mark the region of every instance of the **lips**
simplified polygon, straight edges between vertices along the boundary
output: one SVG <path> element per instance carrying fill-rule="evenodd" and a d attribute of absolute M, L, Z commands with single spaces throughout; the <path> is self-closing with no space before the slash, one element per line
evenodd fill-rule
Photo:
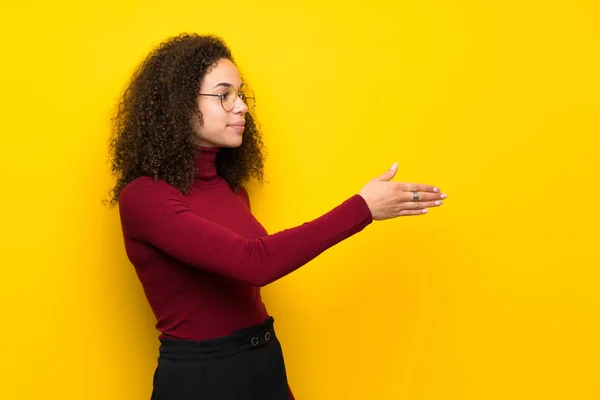
<path fill-rule="evenodd" d="M 245 127 L 245 124 L 243 123 L 236 123 L 234 124 L 230 124 L 229 126 L 236 131 L 240 133 L 244 131 Z"/>

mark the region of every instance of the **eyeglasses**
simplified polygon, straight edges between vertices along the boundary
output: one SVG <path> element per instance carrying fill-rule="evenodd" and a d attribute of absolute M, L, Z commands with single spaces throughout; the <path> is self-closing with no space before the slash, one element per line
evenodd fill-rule
<path fill-rule="evenodd" d="M 223 108 L 225 111 L 229 112 L 233 110 L 236 104 L 238 99 L 240 99 L 247 105 L 249 109 L 253 109 L 255 105 L 255 100 L 254 96 L 252 92 L 248 90 L 238 93 L 234 88 L 230 86 L 223 93 L 217 94 L 204 94 L 200 93 L 199 96 L 204 96 L 219 97 Z"/>

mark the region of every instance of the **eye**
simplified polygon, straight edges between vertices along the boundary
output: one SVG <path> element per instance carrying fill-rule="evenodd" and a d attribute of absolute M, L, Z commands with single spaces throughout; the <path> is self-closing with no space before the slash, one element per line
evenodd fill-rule
<path fill-rule="evenodd" d="M 231 98 L 235 96 L 235 91 L 234 89 L 230 87 L 222 94 L 221 93 L 221 98 L 224 100 L 231 100 Z"/>

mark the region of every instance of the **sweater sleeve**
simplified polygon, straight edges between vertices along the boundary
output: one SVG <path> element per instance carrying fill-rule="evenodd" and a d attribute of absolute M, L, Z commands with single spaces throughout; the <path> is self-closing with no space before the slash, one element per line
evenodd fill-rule
<path fill-rule="evenodd" d="M 373 221 L 371 212 L 361 195 L 354 195 L 327 213 L 311 221 L 292 228 L 259 238 L 246 238 L 195 213 L 186 203 L 181 193 L 163 181 L 154 182 L 150 179 L 140 178 L 130 183 L 122 190 L 119 200 L 119 211 L 124 234 L 136 240 L 153 245 L 173 257 L 187 264 L 226 277 L 246 282 L 255 286 L 263 286 L 275 281 L 304 265 L 330 247 L 360 231 Z"/>

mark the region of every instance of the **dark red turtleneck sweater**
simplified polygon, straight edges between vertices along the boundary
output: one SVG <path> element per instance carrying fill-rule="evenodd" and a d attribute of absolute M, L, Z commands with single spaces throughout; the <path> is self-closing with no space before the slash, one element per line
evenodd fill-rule
<path fill-rule="evenodd" d="M 164 338 L 185 339 L 198 341 L 230 335 L 233 331 L 263 322 L 269 315 L 261 299 L 260 288 L 299 268 L 332 246 L 358 232 L 372 222 L 372 215 L 364 199 L 358 193 L 316 220 L 270 235 L 251 213 L 249 199 L 245 188 L 235 194 L 226 181 L 217 175 L 215 161 L 219 148 L 201 147 L 196 160 L 197 171 L 193 185 L 186 196 L 163 181 L 154 182 L 151 177 L 140 177 L 129 183 L 120 194 L 119 209 L 127 256 L 135 268 L 150 305 L 157 319 L 156 327 Z"/>

